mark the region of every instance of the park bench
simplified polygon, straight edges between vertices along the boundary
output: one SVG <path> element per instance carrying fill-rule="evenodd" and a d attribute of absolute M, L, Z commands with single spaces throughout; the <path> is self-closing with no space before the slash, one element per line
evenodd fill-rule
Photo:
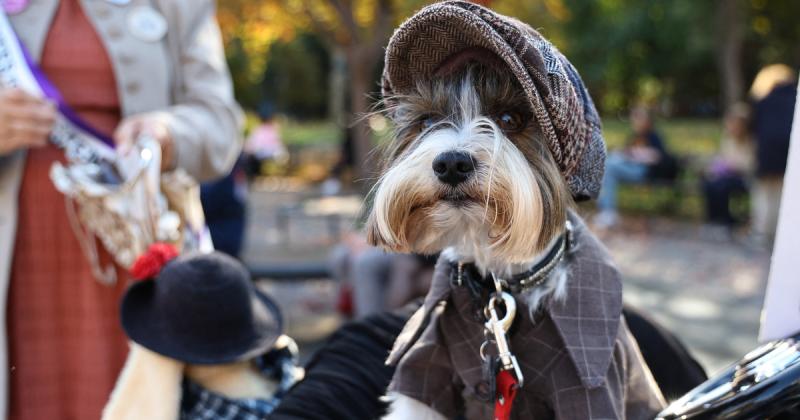
<path fill-rule="evenodd" d="M 643 183 L 628 183 L 620 185 L 618 201 L 620 208 L 625 211 L 630 211 L 648 214 L 659 214 L 667 216 L 687 218 L 696 220 L 704 217 L 704 198 L 702 188 L 702 178 L 707 162 L 694 156 L 678 156 L 677 160 L 677 174 L 671 178 L 651 179 Z M 732 197 L 732 212 L 742 220 L 746 220 L 749 213 L 749 195 L 744 194 Z"/>
<path fill-rule="evenodd" d="M 345 195 L 341 196 L 310 196 L 296 203 L 292 203 L 279 206 L 275 214 L 276 222 L 283 241 L 288 244 L 292 239 L 291 230 L 293 223 L 322 220 L 326 223 L 328 240 L 333 243 L 340 241 L 345 230 L 355 222 L 361 210 L 362 197 L 356 195 Z"/>
<path fill-rule="evenodd" d="M 677 215 L 681 213 L 687 199 L 701 195 L 699 184 L 700 177 L 696 167 L 696 162 L 690 157 L 675 157 L 675 166 L 674 174 L 650 179 L 642 183 L 627 183 L 620 185 L 618 201 L 621 209 L 650 213 L 670 215 Z"/>

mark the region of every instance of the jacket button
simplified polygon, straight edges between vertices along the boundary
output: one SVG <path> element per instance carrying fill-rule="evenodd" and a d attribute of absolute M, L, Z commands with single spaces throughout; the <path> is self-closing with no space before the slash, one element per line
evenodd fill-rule
<path fill-rule="evenodd" d="M 126 91 L 130 94 L 135 94 L 139 92 L 141 87 L 139 83 L 137 82 L 129 82 L 126 86 Z"/>
<path fill-rule="evenodd" d="M 127 53 L 123 53 L 119 55 L 119 59 L 120 63 L 124 65 L 129 65 L 134 63 L 136 58 L 132 55 Z"/>
<path fill-rule="evenodd" d="M 123 34 L 121 29 L 117 27 L 112 27 L 108 29 L 108 37 L 114 40 L 119 40 L 122 36 Z"/>
<path fill-rule="evenodd" d="M 103 18 L 104 19 L 109 17 L 110 15 L 110 8 L 105 4 L 100 2 L 96 2 L 97 5 L 95 9 L 95 13 L 99 18 Z"/>

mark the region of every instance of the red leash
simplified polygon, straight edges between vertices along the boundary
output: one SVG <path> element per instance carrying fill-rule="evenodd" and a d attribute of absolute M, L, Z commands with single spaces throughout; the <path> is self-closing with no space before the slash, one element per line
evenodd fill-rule
<path fill-rule="evenodd" d="M 495 397 L 495 403 L 494 420 L 509 420 L 512 408 L 513 402 L 519 388 L 518 383 L 514 376 L 510 370 L 502 370 L 497 374 L 496 383 L 497 394 Z"/>

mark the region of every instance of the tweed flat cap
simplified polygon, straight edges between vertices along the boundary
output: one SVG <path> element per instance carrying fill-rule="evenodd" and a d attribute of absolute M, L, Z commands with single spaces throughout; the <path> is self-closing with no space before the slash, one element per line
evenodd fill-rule
<path fill-rule="evenodd" d="M 400 26 L 390 39 L 386 52 L 381 94 L 386 98 L 411 91 L 418 80 L 430 78 L 447 58 L 466 49 L 478 47 L 488 50 L 496 55 L 507 65 L 524 90 L 550 150 L 576 200 L 596 198 L 602 181 L 606 151 L 599 117 L 592 101 L 577 72 L 568 60 L 548 41 L 532 28 L 516 19 L 501 15 L 479 5 L 463 1 L 446 1 L 425 7 Z"/>

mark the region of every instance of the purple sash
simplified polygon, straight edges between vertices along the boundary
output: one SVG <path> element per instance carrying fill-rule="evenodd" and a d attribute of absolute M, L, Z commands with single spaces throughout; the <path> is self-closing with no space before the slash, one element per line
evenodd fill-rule
<path fill-rule="evenodd" d="M 57 89 L 47 78 L 41 69 L 34 61 L 14 32 L 4 11 L 0 10 L 0 86 L 11 86 L 18 87 L 34 95 L 46 97 L 57 105 L 59 114 L 50 137 L 50 142 L 64 150 L 68 159 L 77 162 L 104 162 L 112 165 L 116 160 L 115 144 L 111 138 L 101 133 L 76 114 L 66 103 Z"/>
<path fill-rule="evenodd" d="M 56 104 L 58 109 L 64 117 L 77 127 L 89 134 L 95 137 L 111 148 L 115 148 L 114 140 L 100 132 L 83 119 L 66 103 L 61 94 L 52 82 L 46 76 L 42 70 L 32 58 L 24 45 L 19 40 L 17 40 L 26 63 L 33 76 L 38 83 L 45 96 Z"/>

